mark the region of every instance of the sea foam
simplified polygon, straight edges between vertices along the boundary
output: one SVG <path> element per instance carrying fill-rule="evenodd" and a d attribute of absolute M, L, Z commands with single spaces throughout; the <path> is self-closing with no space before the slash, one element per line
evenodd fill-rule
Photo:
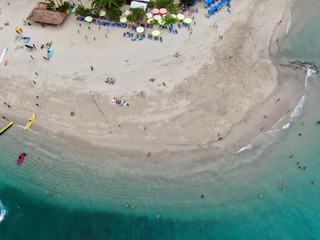
<path fill-rule="evenodd" d="M 3 221 L 7 212 L 0 199 L 0 223 Z"/>
<path fill-rule="evenodd" d="M 290 12 L 289 17 L 289 19 L 287 25 L 286 32 L 286 34 L 287 36 L 291 28 L 292 24 L 292 16 Z"/>
<path fill-rule="evenodd" d="M 243 147 L 236 152 L 237 154 L 243 151 L 252 149 L 252 145 L 250 144 L 246 145 L 248 146 Z"/>

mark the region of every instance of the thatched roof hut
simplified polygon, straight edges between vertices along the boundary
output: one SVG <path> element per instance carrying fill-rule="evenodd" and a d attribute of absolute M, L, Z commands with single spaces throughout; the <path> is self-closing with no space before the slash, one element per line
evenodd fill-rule
<path fill-rule="evenodd" d="M 66 12 L 54 11 L 46 9 L 38 8 L 34 8 L 27 18 L 29 20 L 36 22 L 48 24 L 57 25 L 61 24 L 67 16 L 67 14 Z"/>

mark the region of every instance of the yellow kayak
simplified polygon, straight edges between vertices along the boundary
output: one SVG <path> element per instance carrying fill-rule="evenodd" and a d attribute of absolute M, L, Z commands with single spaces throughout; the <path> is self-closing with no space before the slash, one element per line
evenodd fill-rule
<path fill-rule="evenodd" d="M 9 124 L 0 130 L 0 136 L 2 134 L 7 130 L 13 125 L 13 122 L 10 122 Z"/>
<path fill-rule="evenodd" d="M 36 114 L 33 114 L 29 120 L 25 127 L 25 130 L 28 130 L 31 126 L 36 117 Z"/>

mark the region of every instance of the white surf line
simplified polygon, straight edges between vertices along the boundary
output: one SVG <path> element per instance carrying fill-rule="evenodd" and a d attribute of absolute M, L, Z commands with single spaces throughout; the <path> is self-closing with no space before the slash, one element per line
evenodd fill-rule
<path fill-rule="evenodd" d="M 8 49 L 6 48 L 5 47 L 1 55 L 0 60 L 0 64 L 1 64 L 6 53 Z"/>

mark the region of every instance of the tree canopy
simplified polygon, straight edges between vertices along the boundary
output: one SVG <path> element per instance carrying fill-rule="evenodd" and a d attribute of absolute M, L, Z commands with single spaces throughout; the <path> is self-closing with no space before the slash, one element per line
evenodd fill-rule
<path fill-rule="evenodd" d="M 129 9 L 131 13 L 127 16 L 128 21 L 132 22 L 136 22 L 140 20 L 144 20 L 146 16 L 146 11 L 145 13 L 144 9 L 140 8 L 131 8 Z"/>

